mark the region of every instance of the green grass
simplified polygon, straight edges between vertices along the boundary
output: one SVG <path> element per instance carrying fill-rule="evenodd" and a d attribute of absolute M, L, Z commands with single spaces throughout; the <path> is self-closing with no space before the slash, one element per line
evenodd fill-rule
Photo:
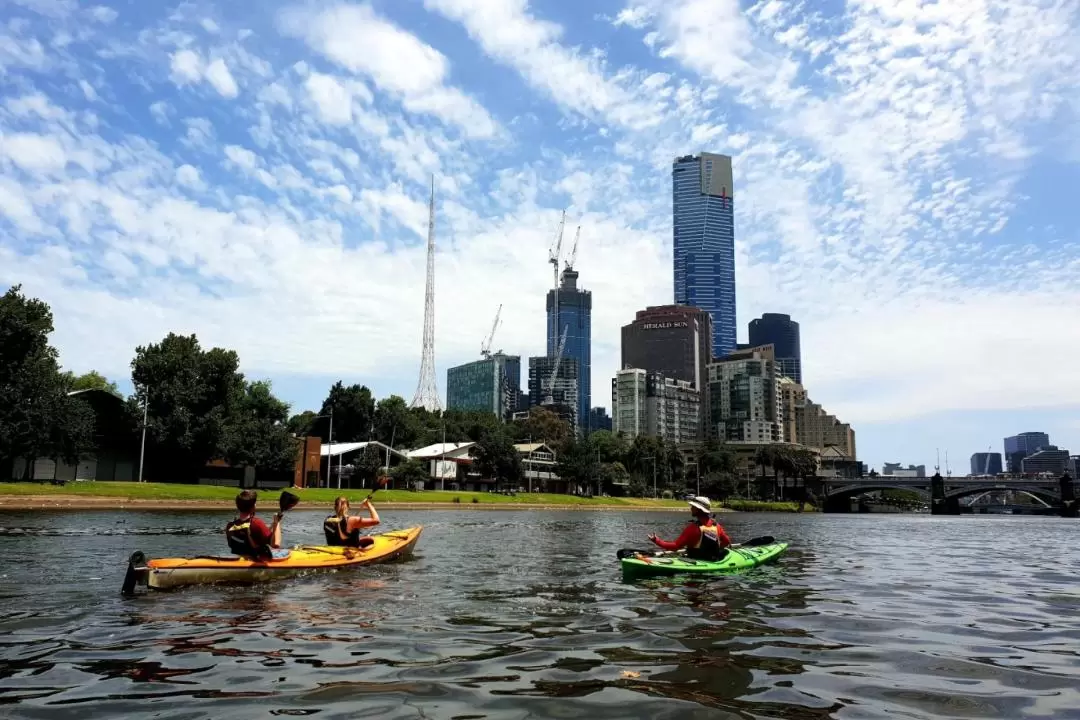
<path fill-rule="evenodd" d="M 36 483 L 0 483 L 0 495 L 17 496 L 64 496 L 107 497 L 149 500 L 183 500 L 218 501 L 230 506 L 238 489 L 205 485 L 192 485 L 164 483 L 79 482 L 60 486 Z M 619 506 L 636 507 L 645 506 L 682 507 L 684 503 L 672 500 L 649 500 L 634 498 L 587 498 L 569 495 L 542 493 L 524 493 L 511 496 L 483 492 L 380 490 L 373 499 L 377 502 L 424 503 L 454 504 L 455 498 L 462 504 L 486 504 L 527 504 L 561 506 Z M 355 503 L 367 496 L 368 490 L 303 489 L 291 491 L 309 503 L 331 504 L 340 493 Z M 277 497 L 279 492 L 275 490 L 264 490 L 260 492 L 263 504 Z"/>

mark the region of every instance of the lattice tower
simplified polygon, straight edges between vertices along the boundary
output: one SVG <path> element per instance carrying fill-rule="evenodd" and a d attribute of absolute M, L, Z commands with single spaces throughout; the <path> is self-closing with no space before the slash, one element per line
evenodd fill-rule
<path fill-rule="evenodd" d="M 427 250 L 427 260 L 422 358 L 418 383 L 411 407 L 423 407 L 430 411 L 443 410 L 437 386 L 434 353 L 434 272 L 435 246 L 435 230 L 434 179 L 432 175 L 429 209 L 429 220 Z"/>

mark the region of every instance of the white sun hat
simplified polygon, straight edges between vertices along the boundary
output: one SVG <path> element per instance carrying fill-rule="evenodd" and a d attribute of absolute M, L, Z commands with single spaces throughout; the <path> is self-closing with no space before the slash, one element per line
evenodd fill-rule
<path fill-rule="evenodd" d="M 711 504 L 709 498 L 702 496 L 697 496 L 687 502 L 692 508 L 696 508 L 707 514 L 711 514 Z"/>

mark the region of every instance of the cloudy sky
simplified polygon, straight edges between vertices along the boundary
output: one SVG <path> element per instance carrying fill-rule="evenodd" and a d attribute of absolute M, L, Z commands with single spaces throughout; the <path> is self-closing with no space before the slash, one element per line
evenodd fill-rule
<path fill-rule="evenodd" d="M 436 358 L 443 395 L 446 367 L 475 358 L 500 302 L 504 310 L 494 346 L 525 356 L 544 352 L 544 294 L 552 279 L 546 255 L 562 208 L 582 233 L 577 265 L 594 298 L 593 404 L 611 405 L 605 390 L 618 363 L 619 328 L 644 306 L 672 301 L 670 164 L 675 156 L 705 150 L 734 156 L 739 341 L 750 319 L 766 311 L 791 313 L 802 325 L 804 379 L 812 398 L 856 427 L 860 458 L 877 467 L 886 460 L 932 463 L 948 449 L 951 469 L 966 472 L 968 456 L 1018 431 L 1043 430 L 1060 445 L 1080 454 L 1080 133 L 1080 7 L 1075 0 L 824 0 L 817 2 L 707 0 L 377 0 L 365 3 L 6 0 L 0 4 L 0 290 L 15 282 L 53 306 L 63 365 L 77 371 L 97 369 L 128 387 L 133 348 L 177 330 L 238 351 L 247 375 L 267 378 L 296 411 L 317 406 L 336 378 L 411 398 L 417 383 L 422 328 L 428 176 L 435 173 L 437 201 Z"/>

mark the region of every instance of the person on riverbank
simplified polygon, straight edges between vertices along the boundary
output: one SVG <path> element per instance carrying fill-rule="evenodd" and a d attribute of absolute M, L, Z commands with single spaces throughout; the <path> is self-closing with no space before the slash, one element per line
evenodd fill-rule
<path fill-rule="evenodd" d="M 253 490 L 244 490 L 236 496 L 235 502 L 238 513 L 237 517 L 226 525 L 225 532 L 227 542 L 231 552 L 240 556 L 263 560 L 272 559 L 275 555 L 274 551 L 280 548 L 282 540 L 281 528 L 282 512 L 276 513 L 269 529 L 262 520 L 255 515 L 257 492 Z"/>
<path fill-rule="evenodd" d="M 369 537 L 361 536 L 362 529 L 380 524 L 380 519 L 369 498 L 364 500 L 360 505 L 360 509 L 367 508 L 370 517 L 349 516 L 350 505 L 348 499 L 342 495 L 335 499 L 334 513 L 326 518 L 323 525 L 324 532 L 327 545 L 357 547 L 365 547 L 375 542 Z"/>
<path fill-rule="evenodd" d="M 710 501 L 707 497 L 699 496 L 687 501 L 693 518 L 675 541 L 666 541 L 659 538 L 654 534 L 649 534 L 648 539 L 664 550 L 671 551 L 685 549 L 687 557 L 695 559 L 714 560 L 722 558 L 726 553 L 726 548 L 731 545 L 731 540 L 722 526 L 716 522 L 712 514 Z"/>

